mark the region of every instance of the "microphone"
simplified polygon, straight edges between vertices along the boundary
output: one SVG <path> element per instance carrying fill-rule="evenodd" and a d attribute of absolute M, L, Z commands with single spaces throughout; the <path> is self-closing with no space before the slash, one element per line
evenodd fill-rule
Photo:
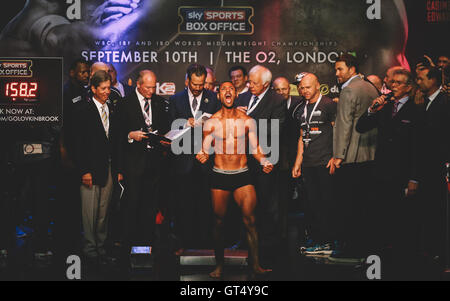
<path fill-rule="evenodd" d="M 394 95 L 394 92 L 389 92 L 391 93 L 385 94 L 382 95 L 386 96 L 385 99 L 387 101 L 391 101 Z M 371 107 L 371 111 L 375 111 L 381 104 L 377 102 L 378 103 L 376 103 Z"/>

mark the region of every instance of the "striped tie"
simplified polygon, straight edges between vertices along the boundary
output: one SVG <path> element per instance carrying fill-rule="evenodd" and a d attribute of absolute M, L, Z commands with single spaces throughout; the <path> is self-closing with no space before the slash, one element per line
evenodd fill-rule
<path fill-rule="evenodd" d="M 144 110 L 148 117 L 149 113 L 149 107 L 150 109 L 149 99 L 147 98 L 144 99 L 145 103 L 144 106 Z"/>
<path fill-rule="evenodd" d="M 108 124 L 108 116 L 106 110 L 106 104 L 103 104 L 101 109 L 102 113 L 101 115 L 102 121 L 105 131 L 105 132 L 108 137 L 108 130 L 107 132 Z"/>

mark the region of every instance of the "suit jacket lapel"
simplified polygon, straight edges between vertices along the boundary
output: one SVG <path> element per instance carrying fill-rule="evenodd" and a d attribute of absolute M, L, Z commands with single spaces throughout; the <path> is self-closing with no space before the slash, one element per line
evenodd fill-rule
<path fill-rule="evenodd" d="M 207 109 L 209 101 L 212 101 L 207 97 L 206 92 L 206 90 L 203 90 L 203 92 L 201 100 L 199 109 L 202 113 L 207 111 Z M 208 99 L 207 101 L 205 100 Z"/>
<path fill-rule="evenodd" d="M 271 92 L 270 89 L 269 89 L 266 93 L 262 99 L 260 99 L 255 109 L 249 114 L 251 117 L 258 116 L 259 112 L 260 114 L 264 108 L 265 105 Z"/>
<path fill-rule="evenodd" d="M 183 93 L 181 100 L 182 100 L 182 103 L 181 103 L 183 111 L 187 112 L 187 118 L 195 117 L 192 114 L 192 112 L 190 104 L 188 92 L 187 88 L 186 88 Z"/>
<path fill-rule="evenodd" d="M 134 92 L 135 98 L 134 96 L 133 103 L 133 111 L 134 109 L 133 115 L 136 116 L 137 116 L 139 124 L 142 126 L 146 125 L 145 124 L 145 120 L 143 114 L 142 108 L 136 92 Z"/>
<path fill-rule="evenodd" d="M 404 116 L 407 112 L 408 111 L 412 101 L 413 101 L 410 97 L 404 105 L 403 103 L 403 105 L 400 109 L 396 114 L 393 119 L 394 120 L 400 119 L 399 118 Z"/>

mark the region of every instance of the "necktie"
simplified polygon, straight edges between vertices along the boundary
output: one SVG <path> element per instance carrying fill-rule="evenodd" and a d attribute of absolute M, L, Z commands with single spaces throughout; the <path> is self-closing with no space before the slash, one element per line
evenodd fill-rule
<path fill-rule="evenodd" d="M 150 99 L 146 98 L 144 98 L 144 112 L 145 112 L 144 116 L 145 122 L 147 126 L 147 128 L 149 128 L 151 127 L 150 104 Z"/>
<path fill-rule="evenodd" d="M 400 103 L 399 101 L 395 101 L 393 105 L 392 116 L 393 117 L 397 114 L 398 110 L 398 106 Z"/>
<path fill-rule="evenodd" d="M 253 100 L 253 101 L 249 107 L 247 111 L 250 111 L 251 109 L 252 107 L 253 109 L 254 105 L 255 107 L 259 99 L 258 96 L 255 96 Z"/>
<path fill-rule="evenodd" d="M 148 98 L 144 98 L 144 103 L 145 101 L 144 107 L 144 111 L 147 115 L 148 117 L 149 113 L 149 109 L 150 107 L 149 100 Z"/>
<path fill-rule="evenodd" d="M 197 99 L 195 96 L 192 103 L 192 109 L 195 113 L 198 103 Z"/>
<path fill-rule="evenodd" d="M 108 130 L 107 132 L 108 124 L 108 116 L 106 110 L 106 104 L 103 104 L 101 108 L 101 113 L 102 113 L 101 115 L 102 121 L 105 131 L 105 132 L 108 137 Z"/>

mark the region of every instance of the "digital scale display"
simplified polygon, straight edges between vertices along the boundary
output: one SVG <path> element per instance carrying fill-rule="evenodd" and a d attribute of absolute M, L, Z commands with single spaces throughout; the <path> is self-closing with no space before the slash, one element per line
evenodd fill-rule
<path fill-rule="evenodd" d="M 5 99 L 9 99 L 11 101 L 15 102 L 20 101 L 27 102 L 34 102 L 38 101 L 38 82 L 27 82 L 21 81 L 19 82 L 15 81 L 6 83 L 4 89 L 4 93 Z"/>
<path fill-rule="evenodd" d="M 55 123 L 60 124 L 62 121 L 62 82 L 63 78 L 62 69 L 62 58 L 0 58 L 0 123 L 42 124 Z"/>

